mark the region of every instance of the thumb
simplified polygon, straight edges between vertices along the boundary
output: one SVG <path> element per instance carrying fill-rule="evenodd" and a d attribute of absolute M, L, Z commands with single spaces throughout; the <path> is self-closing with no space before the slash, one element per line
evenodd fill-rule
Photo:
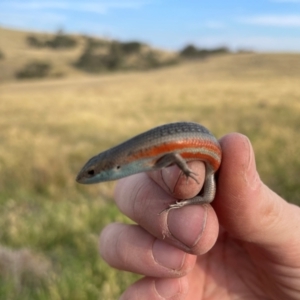
<path fill-rule="evenodd" d="M 221 224 L 233 237 L 243 241 L 252 243 L 263 248 L 268 251 L 282 255 L 289 249 L 290 254 L 294 253 L 299 259 L 300 239 L 300 208 L 287 202 L 262 183 L 256 169 L 254 153 L 250 142 L 247 137 L 237 133 L 233 133 L 222 138 L 220 142 L 222 147 L 223 153 L 222 164 L 219 172 L 218 183 L 218 191 L 213 205 L 216 211 Z"/>

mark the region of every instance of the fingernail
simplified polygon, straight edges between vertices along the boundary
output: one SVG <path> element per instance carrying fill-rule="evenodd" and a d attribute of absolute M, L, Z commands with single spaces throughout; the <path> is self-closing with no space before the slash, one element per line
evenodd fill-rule
<path fill-rule="evenodd" d="M 191 248 L 196 245 L 199 241 L 203 233 L 206 224 L 207 214 L 207 207 L 204 205 L 194 205 L 192 206 L 188 206 L 181 209 L 176 210 L 171 210 L 168 216 L 168 226 L 169 230 L 173 236 L 182 243 L 186 245 L 187 247 Z M 187 224 L 186 225 L 182 222 L 178 222 L 179 218 L 181 220 L 186 220 Z M 186 230 L 187 227 L 190 230 Z"/>
<path fill-rule="evenodd" d="M 177 278 L 175 279 L 159 279 L 155 280 L 155 287 L 158 294 L 164 299 L 168 299 L 178 294 L 182 294 L 182 289 L 181 278 Z"/>
<path fill-rule="evenodd" d="M 153 245 L 153 256 L 156 262 L 162 266 L 174 270 L 180 270 L 182 267 L 184 263 L 186 255 L 186 253 L 179 249 L 160 240 L 156 240 Z"/>

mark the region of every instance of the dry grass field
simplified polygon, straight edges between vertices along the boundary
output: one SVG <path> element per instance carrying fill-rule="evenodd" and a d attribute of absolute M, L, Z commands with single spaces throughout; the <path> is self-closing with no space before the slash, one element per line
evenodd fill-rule
<path fill-rule="evenodd" d="M 300 54 L 240 54 L 222 56 L 163 69 L 157 71 L 51 80 L 0 83 L 0 245 L 0 299 L 49 299 L 53 300 L 70 299 L 115 299 L 136 276 L 110 269 L 98 256 L 97 247 L 99 231 L 110 222 L 128 220 L 118 212 L 112 201 L 113 182 L 89 186 L 81 186 L 75 183 L 75 176 L 86 160 L 95 154 L 133 135 L 157 125 L 178 120 L 191 120 L 207 126 L 218 138 L 234 130 L 248 136 L 254 145 L 258 168 L 264 182 L 289 201 L 300 204 L 300 131 Z"/>

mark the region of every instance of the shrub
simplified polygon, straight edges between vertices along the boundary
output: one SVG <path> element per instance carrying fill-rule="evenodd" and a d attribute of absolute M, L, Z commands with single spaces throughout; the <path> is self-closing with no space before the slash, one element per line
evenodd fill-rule
<path fill-rule="evenodd" d="M 51 69 L 51 65 L 47 62 L 35 62 L 37 61 L 29 63 L 24 67 L 24 68 L 16 73 L 16 77 L 20 79 L 31 78 L 40 78 L 48 76 Z"/>

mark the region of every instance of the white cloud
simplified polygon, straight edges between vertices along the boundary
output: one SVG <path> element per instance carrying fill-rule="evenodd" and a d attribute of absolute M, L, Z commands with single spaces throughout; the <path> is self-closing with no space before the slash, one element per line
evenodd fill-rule
<path fill-rule="evenodd" d="M 149 1 L 121 1 L 119 2 L 96 3 L 94 2 L 88 3 L 81 3 L 73 7 L 69 8 L 72 9 L 80 11 L 93 12 L 101 14 L 104 14 L 113 9 L 138 9 L 149 3 Z"/>
<path fill-rule="evenodd" d="M 153 3 L 158 0 L 114 0 L 96 1 L 90 0 L 84 1 L 68 0 L 56 1 L 58 0 L 50 1 L 49 0 L 43 1 L 32 0 L 26 1 L 19 1 L 21 0 L 2 2 L 0 1 L 0 25 L 14 28 L 19 27 L 29 29 L 50 30 L 59 26 L 68 26 L 70 12 L 75 11 L 84 13 L 105 14 L 109 13 L 111 10 L 122 9 L 130 10 L 142 8 L 146 5 Z M 112 31 L 105 28 L 108 26 L 97 26 L 99 33 L 108 32 Z M 85 26 L 81 26 L 80 30 L 87 31 L 88 27 L 86 24 Z M 78 27 L 75 23 L 75 26 L 78 30 Z"/>
<path fill-rule="evenodd" d="M 255 25 L 271 26 L 282 27 L 300 27 L 300 15 L 257 15 L 259 16 L 255 16 L 240 18 L 239 21 L 243 23 Z"/>
<path fill-rule="evenodd" d="M 6 4 L 0 4 L 5 10 L 18 10 L 16 11 L 25 10 L 44 10 L 48 9 L 61 10 L 72 10 L 88 12 L 92 12 L 100 14 L 104 14 L 113 9 L 138 9 L 144 6 L 153 2 L 153 0 L 140 0 L 106 1 L 93 1 L 79 2 L 64 0 L 66 1 L 46 1 L 42 2 L 34 1 L 23 2 L 19 1 L 13 1 Z"/>

